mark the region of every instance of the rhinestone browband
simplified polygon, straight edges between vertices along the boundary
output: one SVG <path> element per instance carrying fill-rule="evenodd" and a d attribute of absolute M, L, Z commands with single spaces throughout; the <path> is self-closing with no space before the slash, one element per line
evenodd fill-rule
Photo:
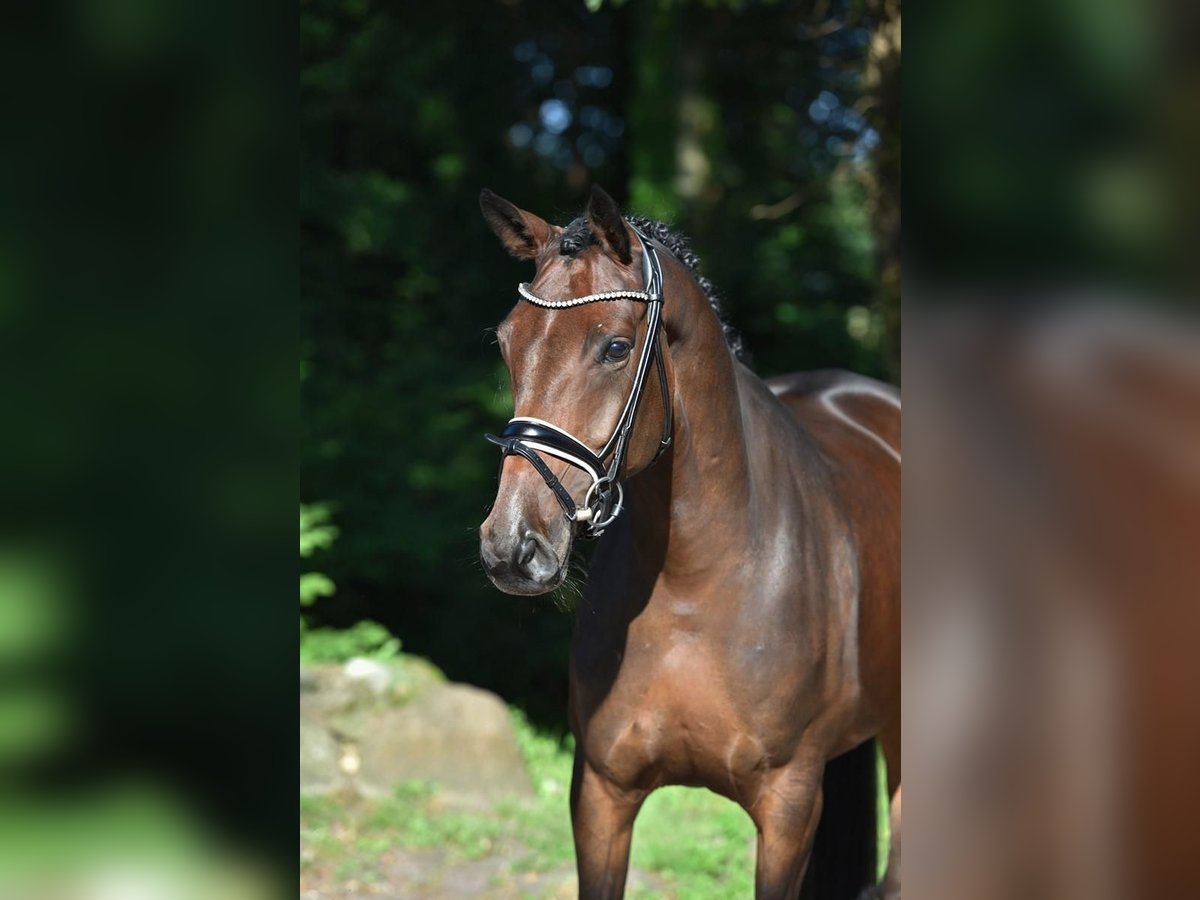
<path fill-rule="evenodd" d="M 647 291 L 621 290 L 603 292 L 565 300 L 553 301 L 538 297 L 529 290 L 529 283 L 520 283 L 517 288 L 521 296 L 530 303 L 545 308 L 567 308 L 595 302 L 628 299 L 644 302 L 649 302 L 653 299 Z"/>

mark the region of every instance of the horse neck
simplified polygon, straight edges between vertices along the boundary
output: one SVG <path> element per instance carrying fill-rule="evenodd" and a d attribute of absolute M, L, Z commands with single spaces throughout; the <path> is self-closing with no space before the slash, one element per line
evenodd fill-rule
<path fill-rule="evenodd" d="M 660 570 L 669 577 L 701 576 L 714 562 L 714 548 L 750 531 L 739 526 L 749 512 L 750 465 L 736 363 L 728 347 L 720 322 L 699 285 L 674 259 L 669 270 L 665 264 L 664 313 L 673 373 L 674 438 L 670 456 L 629 483 L 635 508 L 645 509 L 647 514 L 631 516 L 632 535 L 636 546 L 659 548 Z"/>

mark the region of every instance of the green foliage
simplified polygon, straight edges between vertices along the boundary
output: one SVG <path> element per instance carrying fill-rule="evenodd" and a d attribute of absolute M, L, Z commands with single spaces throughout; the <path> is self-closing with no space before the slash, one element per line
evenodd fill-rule
<path fill-rule="evenodd" d="M 890 824 L 890 808 L 891 800 L 887 791 L 887 765 L 881 746 L 877 741 L 876 748 L 878 796 L 876 812 L 876 818 L 878 829 L 877 858 L 877 879 L 882 880 L 886 871 L 891 837 Z"/>
<path fill-rule="evenodd" d="M 302 663 L 342 662 L 355 657 L 366 657 L 379 660 L 394 659 L 400 652 L 400 641 L 383 626 L 371 620 L 361 619 L 344 629 L 312 628 L 303 614 L 301 620 L 300 659 Z M 308 558 L 319 550 L 326 550 L 333 546 L 339 530 L 330 522 L 330 510 L 326 504 L 300 504 L 300 558 Z M 327 575 L 317 572 L 307 572 L 300 575 L 300 607 L 310 607 L 318 598 L 332 596 L 336 591 L 334 583 Z"/>
<path fill-rule="evenodd" d="M 337 536 L 339 530 L 329 522 L 330 510 L 326 504 L 301 504 L 299 524 L 299 552 L 301 557 L 309 557 L 318 550 L 330 548 Z"/>
<path fill-rule="evenodd" d="M 318 597 L 331 596 L 335 593 L 335 586 L 329 577 L 321 573 L 315 572 L 301 573 L 300 580 L 300 606 L 310 606 Z"/>
<path fill-rule="evenodd" d="M 302 663 L 343 662 L 356 657 L 363 657 L 384 661 L 396 658 L 400 654 L 401 642 L 383 626 L 370 620 L 361 620 L 345 629 L 321 628 L 310 628 L 301 620 L 300 659 Z"/>
<path fill-rule="evenodd" d="M 307 558 L 319 550 L 329 548 L 333 543 L 338 533 L 336 527 L 329 522 L 330 512 L 326 505 L 310 505 L 300 504 L 299 536 L 299 553 L 301 558 Z M 319 597 L 332 596 L 335 591 L 335 585 L 329 577 L 319 572 L 307 572 L 300 575 L 300 603 L 302 607 L 311 606 Z"/>

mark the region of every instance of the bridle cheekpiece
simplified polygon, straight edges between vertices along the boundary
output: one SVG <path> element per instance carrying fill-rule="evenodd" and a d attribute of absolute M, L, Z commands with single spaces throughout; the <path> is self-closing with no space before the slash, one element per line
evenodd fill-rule
<path fill-rule="evenodd" d="M 661 347 L 662 273 L 657 253 L 641 230 L 629 223 L 641 242 L 646 285 L 643 291 L 616 290 L 561 300 L 548 300 L 533 294 L 528 283 L 518 284 L 518 292 L 525 301 L 545 309 L 560 310 L 597 302 L 626 299 L 647 303 L 647 328 L 630 393 L 610 437 L 601 450 L 596 452 L 564 429 L 543 420 L 530 417 L 514 417 L 499 435 L 486 434 L 485 438 L 502 449 L 502 457 L 518 455 L 527 460 L 541 476 L 558 500 L 569 520 L 580 525 L 584 537 L 598 537 L 619 515 L 623 508 L 623 489 L 620 481 L 621 471 L 650 364 L 656 362 L 664 408 L 664 428 L 655 460 L 670 446 L 672 431 L 672 406 Z M 584 471 L 592 481 L 581 504 L 577 504 L 543 459 L 542 454 L 556 458 Z"/>

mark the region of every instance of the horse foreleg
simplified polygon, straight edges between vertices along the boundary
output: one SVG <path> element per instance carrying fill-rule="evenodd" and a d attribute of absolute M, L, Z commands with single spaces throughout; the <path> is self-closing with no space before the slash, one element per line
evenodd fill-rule
<path fill-rule="evenodd" d="M 604 900 L 623 897 L 627 873 L 633 823 L 646 793 L 625 791 L 605 780 L 590 767 L 577 749 L 571 795 L 571 809 L 580 896 L 584 900 Z"/>
<path fill-rule="evenodd" d="M 800 772 L 781 770 L 768 777 L 754 805 L 749 811 L 758 831 L 755 892 L 757 900 L 768 898 L 796 898 L 799 894 L 822 807 L 821 770 Z"/>

